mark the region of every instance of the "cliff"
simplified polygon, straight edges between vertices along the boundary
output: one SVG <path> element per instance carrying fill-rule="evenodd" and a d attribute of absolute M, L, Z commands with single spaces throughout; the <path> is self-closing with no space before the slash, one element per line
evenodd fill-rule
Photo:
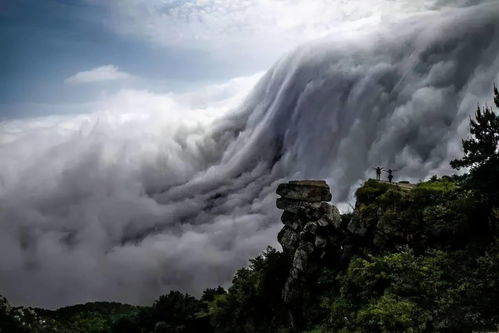
<path fill-rule="evenodd" d="M 483 252 L 497 253 L 494 238 L 497 222 L 497 213 L 486 212 L 478 206 L 475 195 L 459 177 L 445 177 L 418 184 L 392 184 L 368 179 L 356 192 L 357 201 L 352 213 L 341 216 L 335 206 L 328 202 L 331 198 L 329 186 L 324 181 L 294 181 L 278 186 L 277 208 L 284 210 L 281 219 L 284 225 L 278 236 L 284 255 L 289 257 L 290 266 L 282 292 L 282 300 L 288 312 L 290 326 L 297 332 L 326 316 L 331 321 L 321 329 L 326 332 L 339 330 L 356 331 L 402 331 L 419 326 L 414 331 L 445 331 L 451 327 L 456 331 L 459 321 L 460 331 L 467 331 L 481 326 L 495 316 L 484 315 L 486 307 L 475 303 L 478 294 L 499 294 L 497 288 L 484 287 L 485 275 L 496 284 L 499 279 L 491 277 L 492 266 L 499 258 Z M 316 306 L 329 297 L 331 314 L 325 314 Z M 455 306 L 457 310 L 443 310 L 441 302 Z M 482 277 L 469 273 L 473 269 L 481 271 Z M 456 297 L 456 293 L 464 292 L 468 295 Z M 415 315 L 420 310 L 427 318 Z M 441 323 L 452 318 L 456 323 Z M 448 328 L 440 329 L 434 325 L 443 325 Z"/>

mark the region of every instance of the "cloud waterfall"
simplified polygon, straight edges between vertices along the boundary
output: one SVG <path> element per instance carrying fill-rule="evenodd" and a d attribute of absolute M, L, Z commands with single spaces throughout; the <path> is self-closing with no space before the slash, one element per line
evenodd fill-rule
<path fill-rule="evenodd" d="M 144 92 L 124 91 L 99 105 L 101 111 L 74 117 L 52 117 L 4 122 L 0 124 L 0 253 L 0 291 L 14 303 L 53 307 L 92 300 L 111 300 L 144 304 L 172 288 L 198 294 L 205 288 L 228 283 L 236 269 L 267 246 L 277 244 L 275 238 L 280 225 L 274 194 L 277 183 L 290 178 L 325 178 L 332 187 L 333 200 L 347 206 L 358 183 L 371 176 L 373 166 L 384 165 L 398 169 L 398 178 L 416 181 L 432 175 L 450 172 L 448 161 L 460 154 L 459 138 L 467 133 L 468 116 L 478 103 L 490 101 L 492 81 L 499 79 L 499 4 L 489 4 L 413 16 L 369 31 L 334 35 L 300 47 L 281 60 L 263 76 L 244 100 L 243 96 L 256 79 L 239 80 L 192 95 L 156 95 Z"/>

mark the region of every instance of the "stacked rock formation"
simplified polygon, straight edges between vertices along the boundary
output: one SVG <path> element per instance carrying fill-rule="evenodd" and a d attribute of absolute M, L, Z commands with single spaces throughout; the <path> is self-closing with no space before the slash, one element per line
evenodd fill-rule
<path fill-rule="evenodd" d="M 284 210 L 281 219 L 285 225 L 278 235 L 278 240 L 282 247 L 284 252 L 289 254 L 292 259 L 292 266 L 283 291 L 283 300 L 289 304 L 300 301 L 303 283 L 311 278 L 321 266 L 321 262 L 328 256 L 328 252 L 333 251 L 338 243 L 336 230 L 340 228 L 341 217 L 337 208 L 327 202 L 332 198 L 329 187 L 325 181 L 305 180 L 303 181 L 292 181 L 278 186 L 276 193 L 282 197 L 277 200 L 277 208 Z"/>

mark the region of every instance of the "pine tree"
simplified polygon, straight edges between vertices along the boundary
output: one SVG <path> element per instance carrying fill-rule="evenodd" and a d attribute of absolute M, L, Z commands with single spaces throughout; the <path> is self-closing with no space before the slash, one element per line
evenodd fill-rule
<path fill-rule="evenodd" d="M 482 191 L 487 195 L 492 195 L 491 199 L 497 199 L 499 175 L 499 116 L 490 107 L 486 106 L 482 108 L 478 105 L 474 119 L 470 119 L 470 137 L 462 140 L 462 145 L 465 157 L 451 161 L 451 166 L 456 169 L 469 166 L 471 179 L 474 186 Z M 494 102 L 499 109 L 499 92 L 496 86 L 494 86 Z"/>

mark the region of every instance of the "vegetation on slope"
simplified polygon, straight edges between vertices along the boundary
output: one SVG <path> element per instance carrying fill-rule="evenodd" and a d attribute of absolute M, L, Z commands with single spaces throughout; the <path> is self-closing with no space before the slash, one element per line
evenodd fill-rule
<path fill-rule="evenodd" d="M 288 314 L 289 308 L 282 300 L 282 292 L 292 259 L 286 254 L 270 248 L 260 256 L 250 261 L 249 267 L 238 270 L 229 289 L 207 289 L 200 299 L 175 291 L 161 297 L 151 307 L 137 307 L 113 303 L 94 303 L 51 311 L 12 308 L 0 298 L 0 332 L 81 332 L 104 333 L 175 332 L 179 333 L 202 332 L 224 333 L 229 332 L 253 333 L 272 332 L 465 332 L 493 330 L 499 323 L 499 211 L 497 180 L 499 167 L 499 117 L 489 108 L 478 110 L 471 124 L 470 137 L 462 141 L 466 156 L 451 163 L 455 167 L 468 167 L 470 172 L 466 176 L 436 177 L 412 187 L 369 180 L 356 192 L 357 202 L 353 213 L 342 216 L 341 226 L 345 244 L 355 244 L 352 248 L 342 250 L 349 253 L 347 262 L 325 262 L 318 274 L 318 279 L 305 285 L 303 304 L 294 305 L 303 313 L 303 322 L 291 325 Z M 496 103 L 499 108 L 499 92 L 495 89 Z"/>

